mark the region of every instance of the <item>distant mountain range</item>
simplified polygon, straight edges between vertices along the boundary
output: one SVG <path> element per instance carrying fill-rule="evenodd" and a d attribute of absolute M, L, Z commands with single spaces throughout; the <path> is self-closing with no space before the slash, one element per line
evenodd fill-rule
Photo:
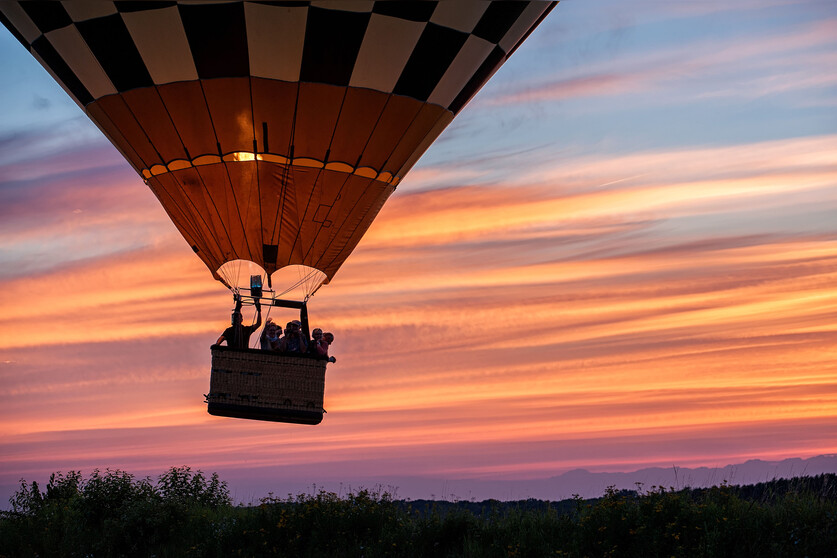
<path fill-rule="evenodd" d="M 231 495 L 236 503 L 250 504 L 270 495 L 280 498 L 300 494 L 309 494 L 324 491 L 333 492 L 341 496 L 364 489 L 376 492 L 386 492 L 397 500 L 414 500 L 481 501 L 491 499 L 506 501 L 533 499 L 555 501 L 571 498 L 576 494 L 585 499 L 600 497 L 610 485 L 618 489 L 638 489 L 637 482 L 645 492 L 653 487 L 661 487 L 679 489 L 708 487 L 727 483 L 731 485 L 746 485 L 778 479 L 817 475 L 827 473 L 837 474 L 837 453 L 804 459 L 795 458 L 778 461 L 749 460 L 743 463 L 714 468 L 657 467 L 628 472 L 592 472 L 582 469 L 571 470 L 549 478 L 525 480 L 449 479 L 418 477 L 399 477 L 351 478 L 338 481 L 318 480 L 313 486 L 310 480 L 275 479 L 272 483 L 266 480 L 265 470 L 255 475 L 253 469 L 240 469 L 233 471 L 219 471 L 222 480 L 227 481 Z M 19 483 L 0 485 L 0 510 L 9 510 L 8 499 L 20 487 Z"/>
<path fill-rule="evenodd" d="M 747 485 L 782 478 L 789 478 L 837 472 L 837 453 L 804 459 L 797 458 L 775 461 L 749 460 L 743 463 L 716 468 L 703 467 L 693 468 L 672 467 L 668 468 L 646 468 L 631 472 L 592 472 L 582 469 L 572 470 L 550 478 L 530 480 L 504 480 L 440 479 L 409 477 L 391 477 L 318 484 L 315 488 L 342 494 L 364 488 L 388 492 L 398 499 L 421 499 L 482 501 L 487 499 L 508 500 L 536 499 L 556 501 L 570 498 L 576 494 L 586 499 L 600 497 L 610 485 L 618 489 L 636 489 L 639 482 L 644 490 L 650 490 L 653 486 L 679 489 L 687 487 L 695 488 L 715 486 L 725 482 L 732 485 Z M 289 486 L 283 483 L 283 493 L 309 493 L 313 490 L 311 485 Z"/>

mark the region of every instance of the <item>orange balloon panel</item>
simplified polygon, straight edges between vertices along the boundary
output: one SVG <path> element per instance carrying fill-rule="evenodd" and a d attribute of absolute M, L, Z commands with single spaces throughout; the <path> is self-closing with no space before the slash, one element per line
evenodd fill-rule
<path fill-rule="evenodd" d="M 302 264 L 318 269 L 331 277 L 350 254 L 394 188 L 393 184 L 354 174 L 254 160 L 214 163 L 154 175 L 147 181 L 180 232 L 210 269 L 216 270 L 225 262 L 240 259 L 256 262 L 269 273 L 290 264 Z"/>

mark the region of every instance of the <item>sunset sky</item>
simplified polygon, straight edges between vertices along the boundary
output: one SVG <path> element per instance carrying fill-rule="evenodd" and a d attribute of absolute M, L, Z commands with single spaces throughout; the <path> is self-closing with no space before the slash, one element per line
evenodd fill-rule
<path fill-rule="evenodd" d="M 0 507 L 22 479 L 42 481 L 55 471 L 119 468 L 144 477 L 181 464 L 221 474 L 239 500 L 283 492 L 292 483 L 373 484 L 381 479 L 533 479 L 582 468 L 594 471 L 630 471 L 649 466 L 721 466 L 754 458 L 769 460 L 837 453 L 837 4 L 830 0 L 760 0 L 680 2 L 657 0 L 571 0 L 560 3 L 407 175 L 344 267 L 309 303 L 313 324 L 336 335 L 327 376 L 324 421 L 317 427 L 218 418 L 206 414 L 211 345 L 228 324 L 231 298 L 192 252 L 137 174 L 35 60 L 5 29 L 0 29 L 0 403 Z M 399 492 L 418 498 L 406 480 Z"/>

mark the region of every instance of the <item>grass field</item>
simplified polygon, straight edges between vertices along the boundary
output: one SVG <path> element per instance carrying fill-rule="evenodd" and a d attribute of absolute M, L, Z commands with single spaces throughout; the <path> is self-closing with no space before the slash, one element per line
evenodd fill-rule
<path fill-rule="evenodd" d="M 257 505 L 233 506 L 226 484 L 217 477 L 182 467 L 170 469 L 156 479 L 137 479 L 124 471 L 96 471 L 85 479 L 79 472 L 55 473 L 44 488 L 21 480 L 21 487 L 10 500 L 12 511 L 0 512 L 0 556 L 7 558 L 44 557 L 221 557 L 239 556 L 346 557 L 459 557 L 631 556 L 642 557 L 831 557 L 837 555 L 837 475 L 821 475 L 741 487 L 724 485 L 707 489 L 638 488 L 634 491 L 608 491 L 602 498 L 591 500 L 447 502 L 393 500 L 388 493 L 364 490 L 341 497 L 331 493 L 264 498 Z"/>

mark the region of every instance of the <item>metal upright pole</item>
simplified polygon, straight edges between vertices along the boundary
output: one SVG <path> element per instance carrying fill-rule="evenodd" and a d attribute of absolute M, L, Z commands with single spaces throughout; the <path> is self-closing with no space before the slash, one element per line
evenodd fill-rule
<path fill-rule="evenodd" d="M 307 342 L 311 340 L 310 336 L 307 307 L 307 303 L 303 302 L 300 308 L 300 319 L 302 326 L 302 331 L 304 335 Z"/>

